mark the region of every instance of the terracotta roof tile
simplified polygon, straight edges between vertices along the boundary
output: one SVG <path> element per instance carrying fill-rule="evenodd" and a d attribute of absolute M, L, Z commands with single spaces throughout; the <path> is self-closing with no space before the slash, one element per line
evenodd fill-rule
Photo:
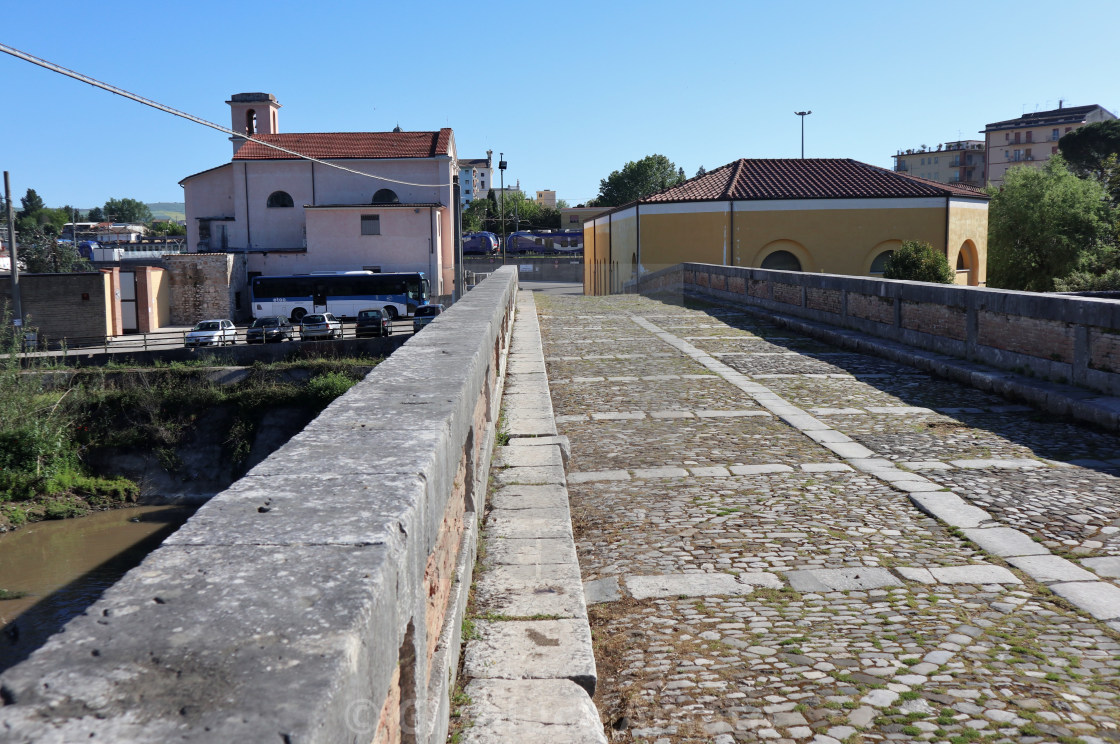
<path fill-rule="evenodd" d="M 233 160 L 268 159 L 293 159 L 296 157 L 259 143 L 268 142 L 316 159 L 359 159 L 426 158 L 442 155 L 450 155 L 451 129 L 445 128 L 435 132 L 360 132 L 263 134 L 255 135 L 235 153 Z"/>
<path fill-rule="evenodd" d="M 640 199 L 641 203 L 723 200 L 837 199 L 842 198 L 901 198 L 939 196 L 985 197 L 984 192 L 969 186 L 934 182 L 848 159 L 741 159 L 653 195 Z"/>

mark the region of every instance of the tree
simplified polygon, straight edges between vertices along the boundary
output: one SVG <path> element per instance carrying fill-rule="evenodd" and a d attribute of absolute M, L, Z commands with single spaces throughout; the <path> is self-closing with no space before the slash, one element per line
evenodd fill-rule
<path fill-rule="evenodd" d="M 60 231 L 52 224 L 27 226 L 25 221 L 20 227 L 17 237 L 19 260 L 26 272 L 33 273 L 65 273 L 91 270 L 90 264 L 78 254 L 76 247 L 72 244 L 59 244 L 57 238 Z"/>
<path fill-rule="evenodd" d="M 885 279 L 906 280 L 948 284 L 954 281 L 954 273 L 949 266 L 947 258 L 943 253 L 933 248 L 929 243 L 917 241 L 904 241 L 898 250 L 894 251 L 886 262 L 883 275 Z"/>
<path fill-rule="evenodd" d="M 675 185 L 684 180 L 682 171 L 664 155 L 654 154 L 637 161 L 627 162 L 620 171 L 614 171 L 605 179 L 601 180 L 599 193 L 595 201 L 595 206 L 617 206 L 631 202 Z"/>
<path fill-rule="evenodd" d="M 17 213 L 17 217 L 21 219 L 29 217 L 45 207 L 43 200 L 34 189 L 29 188 L 25 196 L 21 198 L 22 209 Z"/>
<path fill-rule="evenodd" d="M 473 232 L 478 232 L 484 230 L 488 219 L 489 219 L 491 202 L 487 199 L 477 199 L 469 204 L 462 212 L 463 231 L 466 233 Z"/>
<path fill-rule="evenodd" d="M 707 169 L 702 165 L 700 165 L 697 170 L 695 177 L 699 177 L 704 175 L 707 173 Z"/>
<path fill-rule="evenodd" d="M 151 224 L 151 233 L 158 236 L 181 236 L 186 234 L 185 227 L 173 221 L 156 221 Z"/>
<path fill-rule="evenodd" d="M 1099 182 L 1079 178 L 1071 172 L 1060 155 L 1055 155 L 1040 169 L 1025 167 L 1013 168 L 1007 172 L 1002 188 L 993 191 L 989 208 L 988 287 L 1033 291 L 1053 291 L 1055 279 L 1064 278 L 1079 267 L 1099 261 L 1114 241 L 1115 219 L 1104 188 Z"/>
<path fill-rule="evenodd" d="M 1064 135 L 1059 141 L 1059 149 L 1073 172 L 1082 176 L 1091 176 L 1102 182 L 1105 177 L 1105 161 L 1111 156 L 1120 155 L 1120 120 L 1108 120 L 1088 124 Z"/>
<path fill-rule="evenodd" d="M 103 210 L 106 220 L 112 220 L 116 222 L 138 224 L 151 222 L 153 218 L 150 209 L 144 203 L 134 199 L 127 198 L 119 199 L 111 198 L 105 203 Z"/>
<path fill-rule="evenodd" d="M 105 220 L 101 207 L 94 207 L 86 214 L 86 221 L 93 222 L 104 222 Z"/>

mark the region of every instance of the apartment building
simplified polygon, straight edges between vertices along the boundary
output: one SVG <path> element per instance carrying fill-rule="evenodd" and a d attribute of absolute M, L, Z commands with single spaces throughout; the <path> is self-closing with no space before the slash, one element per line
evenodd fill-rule
<path fill-rule="evenodd" d="M 460 204 L 465 207 L 475 200 L 485 198 L 489 190 L 493 188 L 492 177 L 492 150 L 488 150 L 486 158 L 464 159 L 459 159 L 458 163 L 460 183 Z"/>
<path fill-rule="evenodd" d="M 939 144 L 934 148 L 921 147 L 916 149 L 900 150 L 895 156 L 894 171 L 942 183 L 953 184 L 960 183 L 982 187 L 986 184 L 985 175 L 985 143 L 981 140 L 963 140 Z"/>
<path fill-rule="evenodd" d="M 1062 136 L 1086 124 L 1118 118 L 1114 114 L 1098 105 L 1064 107 L 1060 101 L 1058 109 L 1027 114 L 1017 118 L 988 124 L 982 132 L 985 136 L 986 168 L 988 182 L 997 186 L 1003 183 L 1005 173 L 1011 168 L 1024 165 L 1040 168 L 1058 150 L 1058 142 Z"/>

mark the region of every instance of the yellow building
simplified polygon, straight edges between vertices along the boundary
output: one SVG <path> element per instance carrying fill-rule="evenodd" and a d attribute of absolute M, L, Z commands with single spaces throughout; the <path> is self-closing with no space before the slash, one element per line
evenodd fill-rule
<path fill-rule="evenodd" d="M 584 222 L 585 294 L 617 293 L 638 276 L 686 261 L 740 266 L 861 276 L 878 276 L 891 253 L 906 240 L 922 240 L 945 252 L 951 266 L 956 266 L 958 284 L 976 285 L 985 283 L 988 197 L 981 190 L 964 184 L 943 184 L 848 159 L 741 159 L 665 190 Z"/>

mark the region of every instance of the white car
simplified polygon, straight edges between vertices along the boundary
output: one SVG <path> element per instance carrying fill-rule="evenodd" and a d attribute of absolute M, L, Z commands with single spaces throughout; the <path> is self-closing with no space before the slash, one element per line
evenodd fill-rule
<path fill-rule="evenodd" d="M 185 336 L 185 346 L 189 347 L 208 346 L 218 346 L 236 343 L 237 331 L 232 321 L 227 319 L 213 319 L 200 321 Z"/>

